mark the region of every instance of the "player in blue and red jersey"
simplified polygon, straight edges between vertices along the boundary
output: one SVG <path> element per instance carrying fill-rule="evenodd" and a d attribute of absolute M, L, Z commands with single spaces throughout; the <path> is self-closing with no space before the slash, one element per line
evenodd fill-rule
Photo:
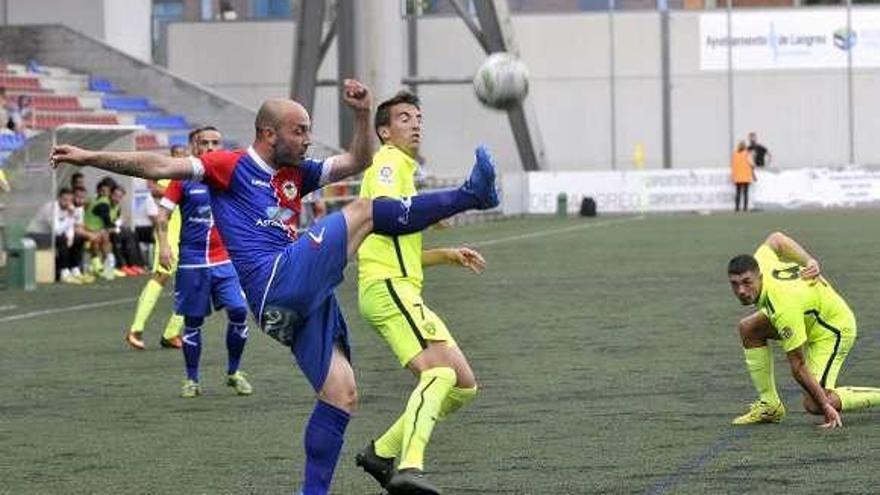
<path fill-rule="evenodd" d="M 305 108 L 292 100 L 272 99 L 262 103 L 255 120 L 255 140 L 248 150 L 208 153 L 198 158 L 173 158 L 152 153 L 91 151 L 68 145 L 55 146 L 49 161 L 53 167 L 61 163 L 94 167 L 148 179 L 167 178 L 201 180 L 211 187 L 213 214 L 244 289 L 247 301 L 262 330 L 291 349 L 299 366 L 318 394 L 318 400 L 307 424 L 304 439 L 306 458 L 302 495 L 327 495 L 343 441 L 343 435 L 356 404 L 356 386 L 350 359 L 347 327 L 333 291 L 342 280 L 347 257 L 353 255 L 368 234 L 401 235 L 420 231 L 442 219 L 470 209 L 486 209 L 498 206 L 494 166 L 486 148 L 477 147 L 475 164 L 467 181 L 459 188 L 403 198 L 359 198 L 313 225 L 302 237 L 295 232 L 302 196 L 324 185 L 362 172 L 371 163 L 371 98 L 368 88 L 355 80 L 344 81 L 343 102 L 355 112 L 355 130 L 350 151 L 321 161 L 305 158 L 311 142 L 311 120 Z"/>
<path fill-rule="evenodd" d="M 182 386 L 181 397 L 193 398 L 201 394 L 199 379 L 199 363 L 201 352 L 201 329 L 205 319 L 213 309 L 226 308 L 228 319 L 226 342 L 228 354 L 227 367 L 227 385 L 234 388 L 238 395 L 251 395 L 252 388 L 239 366 L 248 335 L 247 308 L 239 281 L 213 219 L 210 191 L 207 185 L 191 180 L 174 180 L 168 186 L 161 201 L 157 232 L 161 264 L 170 266 L 172 250 L 167 241 L 167 219 L 178 205 L 181 211 L 181 221 L 178 268 L 175 279 L 175 313 L 185 316 L 182 347 L 187 377 Z M 190 136 L 194 155 L 198 156 L 222 148 L 222 135 L 215 127 L 207 126 L 191 131 Z"/>

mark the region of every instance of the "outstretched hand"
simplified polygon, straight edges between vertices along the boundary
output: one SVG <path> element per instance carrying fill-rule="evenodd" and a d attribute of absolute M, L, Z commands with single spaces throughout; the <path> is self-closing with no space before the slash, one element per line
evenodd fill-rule
<path fill-rule="evenodd" d="M 66 163 L 77 166 L 82 166 L 86 165 L 90 152 L 72 145 L 62 144 L 63 145 L 58 145 L 53 148 L 49 158 L 49 164 L 54 169 L 59 167 L 62 163 Z"/>
<path fill-rule="evenodd" d="M 823 410 L 825 419 L 825 423 L 821 424 L 819 428 L 828 429 L 832 429 L 842 427 L 842 422 L 841 417 L 839 413 L 833 406 L 829 404 L 825 404 Z"/>
<path fill-rule="evenodd" d="M 480 253 L 475 250 L 466 247 L 450 248 L 450 254 L 452 262 L 468 269 L 477 274 L 482 273 L 486 266 L 486 262 Z"/>
<path fill-rule="evenodd" d="M 354 79 L 345 79 L 343 86 L 343 101 L 352 109 L 360 112 L 371 110 L 371 95 L 368 87 L 362 83 Z"/>
<path fill-rule="evenodd" d="M 820 265 L 817 260 L 811 258 L 806 264 L 799 272 L 800 277 L 805 280 L 811 280 L 815 279 L 821 275 L 821 269 Z"/>

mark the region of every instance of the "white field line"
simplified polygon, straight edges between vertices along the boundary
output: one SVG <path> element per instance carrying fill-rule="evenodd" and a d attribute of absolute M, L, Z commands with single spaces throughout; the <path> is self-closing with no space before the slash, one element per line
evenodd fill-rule
<path fill-rule="evenodd" d="M 480 247 L 535 238 L 541 238 L 594 228 L 609 226 L 643 220 L 645 216 L 638 216 L 600 222 L 588 223 L 557 229 L 551 229 L 470 243 L 464 243 L 470 246 Z M 35 311 L 0 318 L 0 323 L 15 321 L 62 313 L 111 306 L 136 301 L 137 297 L 125 298 L 86 304 Z"/>
<path fill-rule="evenodd" d="M 0 318 L 0 323 L 27 319 L 67 312 L 98 308 L 110 306 L 114 306 L 119 304 L 132 302 L 138 300 L 137 296 L 106 301 L 49 309 L 29 312 Z"/>
<path fill-rule="evenodd" d="M 470 246 L 480 247 L 535 238 L 542 238 L 550 236 L 568 233 L 576 231 L 602 227 L 620 224 L 643 220 L 646 217 L 641 216 L 629 217 L 601 222 L 588 223 L 557 229 L 551 229 L 488 240 L 464 244 Z"/>

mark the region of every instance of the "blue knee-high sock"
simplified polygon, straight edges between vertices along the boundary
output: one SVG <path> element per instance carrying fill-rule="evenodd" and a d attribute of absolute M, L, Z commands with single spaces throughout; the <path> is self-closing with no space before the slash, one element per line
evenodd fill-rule
<path fill-rule="evenodd" d="M 458 188 L 433 192 L 401 199 L 380 198 L 373 200 L 372 205 L 374 232 L 387 235 L 402 235 L 421 231 L 443 219 L 478 206 L 476 197 Z"/>
<path fill-rule="evenodd" d="M 246 308 L 232 308 L 227 311 L 228 317 L 228 323 L 226 337 L 226 343 L 228 354 L 227 374 L 232 375 L 238 370 L 247 339 L 248 333 L 248 329 L 246 320 L 247 316 L 247 312 Z"/>
<path fill-rule="evenodd" d="M 305 473 L 302 491 L 302 495 L 328 495 L 333 474 L 343 443 L 344 433 L 350 418 L 348 413 L 322 401 L 318 400 L 306 428 L 304 442 L 306 454 Z"/>
<path fill-rule="evenodd" d="M 187 378 L 197 382 L 199 381 L 199 363 L 201 351 L 201 329 L 204 319 L 200 317 L 192 317 L 186 316 L 184 320 L 184 326 L 182 351 L 184 356 Z"/>

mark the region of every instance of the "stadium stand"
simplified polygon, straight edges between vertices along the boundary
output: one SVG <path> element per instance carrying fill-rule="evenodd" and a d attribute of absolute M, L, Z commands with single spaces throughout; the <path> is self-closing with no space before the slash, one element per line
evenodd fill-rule
<path fill-rule="evenodd" d="M 107 79 L 74 72 L 62 67 L 44 66 L 33 59 L 24 64 L 0 64 L 0 88 L 4 88 L 8 101 L 17 102 L 22 97 L 29 97 L 30 104 L 22 119 L 24 125 L 20 132 L 0 132 L 0 165 L 17 150 L 25 151 L 29 145 L 28 140 L 65 124 L 110 125 L 141 125 L 146 129 L 137 133 L 134 139 L 136 149 L 165 152 L 172 142 L 186 143 L 190 123 L 184 115 L 166 113 L 148 97 L 124 94 Z M 15 184 L 15 175 L 33 176 L 34 170 L 28 170 L 40 165 L 38 161 L 24 163 L 25 168 L 13 174 L 13 193 L 17 208 L 6 217 L 0 239 L 0 252 L 4 251 L 6 243 L 22 235 L 22 227 L 32 216 L 30 201 L 43 201 L 43 196 L 56 194 L 48 183 L 38 191 L 28 190 L 33 185 Z M 41 249 L 36 252 L 39 267 L 46 268 L 36 275 L 39 282 L 52 282 L 54 278 L 51 250 Z M 36 149 L 45 149 L 45 143 L 39 146 L 34 144 L 34 152 L 43 155 Z M 16 191 L 16 186 L 25 188 Z"/>
<path fill-rule="evenodd" d="M 185 116 L 165 113 L 147 97 L 124 94 L 105 78 L 79 74 L 64 68 L 41 65 L 38 61 L 31 60 L 24 64 L 0 64 L 0 87 L 5 88 L 10 99 L 25 95 L 31 98 L 31 112 L 25 122 L 25 134 L 0 134 L 0 162 L 12 151 L 24 146 L 29 136 L 67 123 L 108 125 L 127 124 L 143 125 L 147 130 L 137 136 L 136 141 L 138 150 L 164 150 L 174 144 L 185 144 L 187 131 L 191 125 Z"/>

